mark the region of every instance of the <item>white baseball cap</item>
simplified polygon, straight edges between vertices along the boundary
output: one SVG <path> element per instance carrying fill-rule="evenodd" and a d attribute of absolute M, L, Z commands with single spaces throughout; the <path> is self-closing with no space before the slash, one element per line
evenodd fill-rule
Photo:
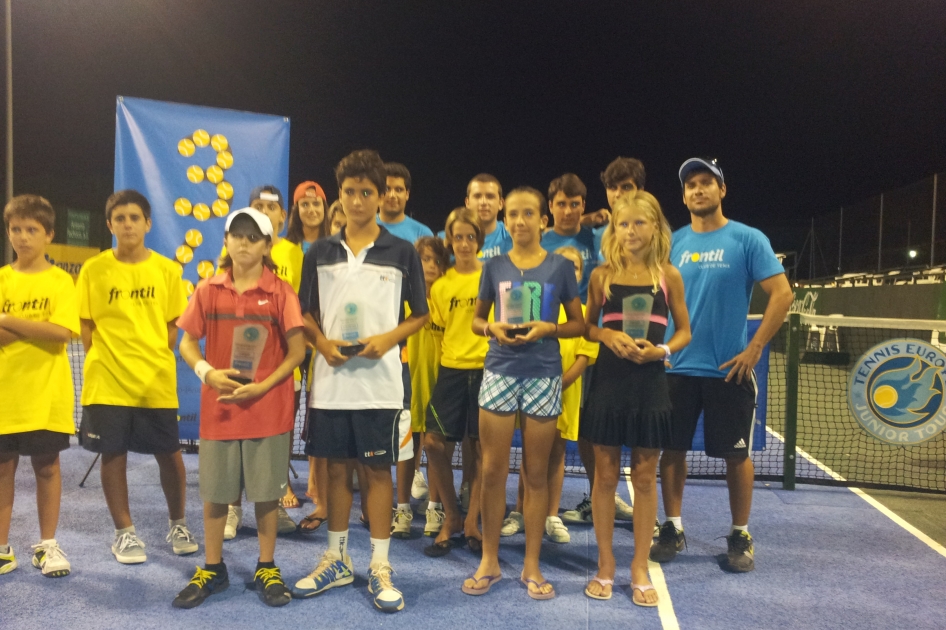
<path fill-rule="evenodd" d="M 273 237 L 273 227 L 269 218 L 263 213 L 251 207 L 247 207 L 235 211 L 228 216 L 225 226 L 225 231 L 229 233 L 231 225 L 236 217 L 243 215 L 251 217 L 258 227 L 263 235 Z"/>

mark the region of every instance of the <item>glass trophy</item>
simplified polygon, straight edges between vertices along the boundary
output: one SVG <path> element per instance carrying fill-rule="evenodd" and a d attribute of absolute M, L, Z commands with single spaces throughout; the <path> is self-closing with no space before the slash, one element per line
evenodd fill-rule
<path fill-rule="evenodd" d="M 501 295 L 502 316 L 503 323 L 514 325 L 527 323 L 531 321 L 530 313 L 531 303 L 531 290 L 524 286 L 506 288 Z M 507 337 L 513 338 L 519 335 L 526 335 L 529 331 L 529 327 L 517 326 L 506 331 Z"/>
<path fill-rule="evenodd" d="M 341 327 L 341 340 L 353 344 L 346 346 L 339 346 L 340 353 L 346 356 L 353 356 L 359 354 L 364 347 L 364 344 L 359 344 L 357 340 L 361 337 L 362 321 L 362 312 L 358 304 L 350 302 L 342 306 Z"/>
<path fill-rule="evenodd" d="M 642 339 L 647 337 L 653 304 L 654 299 L 653 295 L 647 294 L 637 294 L 623 298 L 622 302 L 623 318 L 623 332 L 634 339 Z"/>
<path fill-rule="evenodd" d="M 234 331 L 231 355 L 231 368 L 239 371 L 239 375 L 231 376 L 231 380 L 244 384 L 249 384 L 255 377 L 265 347 L 269 332 L 266 328 L 260 325 L 247 324 L 235 327 Z"/>

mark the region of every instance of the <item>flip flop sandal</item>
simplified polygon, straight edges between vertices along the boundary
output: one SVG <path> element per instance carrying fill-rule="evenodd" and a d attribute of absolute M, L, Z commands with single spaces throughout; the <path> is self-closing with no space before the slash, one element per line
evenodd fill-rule
<path fill-rule="evenodd" d="M 533 600 L 548 600 L 554 598 L 556 594 L 554 587 L 547 593 L 543 593 L 537 590 L 550 583 L 546 581 L 539 583 L 532 579 L 520 578 L 521 583 L 526 586 L 528 594 Z M 536 587 L 537 591 L 535 593 L 532 589 L 528 589 L 530 584 Z"/>
<path fill-rule="evenodd" d="M 461 587 L 461 591 L 466 594 L 474 596 L 478 596 L 485 595 L 493 585 L 502 579 L 502 574 L 492 576 L 484 576 L 479 578 L 471 577 L 476 585 L 486 580 L 486 585 L 482 587 L 469 587 L 464 583 Z"/>
<path fill-rule="evenodd" d="M 450 551 L 456 547 L 464 545 L 464 540 L 462 536 L 457 538 L 450 538 L 445 541 L 435 542 L 423 549 L 423 552 L 426 556 L 434 558 L 442 557 L 450 553 Z"/>
<path fill-rule="evenodd" d="M 299 531 L 307 534 L 316 532 L 327 520 L 327 517 L 318 517 L 311 515 L 302 518 L 299 524 Z M 308 526 L 314 522 L 314 527 Z"/>
<path fill-rule="evenodd" d="M 466 539 L 467 545 L 471 552 L 478 554 L 482 554 L 482 541 L 483 540 L 471 537 Z"/>
<path fill-rule="evenodd" d="M 648 585 L 631 584 L 632 594 L 632 601 L 635 605 L 643 607 L 658 607 L 658 602 L 649 603 L 644 600 L 639 601 L 634 595 L 634 591 L 639 591 L 642 597 L 647 591 L 656 591 L 654 586 L 647 584 Z"/>
<path fill-rule="evenodd" d="M 590 582 L 583 592 L 590 598 L 601 600 L 610 600 L 612 596 L 612 588 L 614 581 L 613 579 L 602 579 L 596 576 L 590 581 L 596 582 L 603 587 L 609 587 L 606 595 L 602 594 L 592 594 L 589 590 Z"/>

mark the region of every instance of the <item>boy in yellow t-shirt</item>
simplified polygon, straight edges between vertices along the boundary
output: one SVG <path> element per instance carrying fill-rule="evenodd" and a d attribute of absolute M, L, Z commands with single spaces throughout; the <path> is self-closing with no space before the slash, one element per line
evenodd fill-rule
<path fill-rule="evenodd" d="M 301 246 L 280 236 L 287 219 L 287 214 L 281 192 L 275 185 L 262 185 L 251 190 L 249 201 L 250 207 L 261 212 L 269 218 L 273 226 L 272 245 L 270 256 L 276 267 L 275 273 L 278 277 L 291 285 L 297 295 L 299 291 L 304 257 Z M 296 531 L 297 525 L 284 508 L 300 508 L 300 504 L 292 489 L 287 469 L 286 494 L 280 499 L 277 511 L 277 533 L 288 534 Z M 225 540 L 233 539 L 242 521 L 242 495 L 240 500 L 230 506 L 224 536 Z M 301 371 L 297 366 L 293 372 L 295 397 L 295 410 L 299 407 L 302 384 Z M 221 260 L 226 254 L 225 246 L 221 252 Z M 292 448 L 292 437 L 290 443 L 290 456 Z M 222 272 L 219 268 L 217 274 Z"/>
<path fill-rule="evenodd" d="M 179 445 L 175 357 L 172 350 L 177 340 L 176 320 L 187 305 L 179 265 L 145 247 L 145 234 L 151 229 L 151 209 L 147 198 L 132 189 L 114 193 L 106 202 L 106 223 L 118 245 L 89 259 L 83 266 L 78 279 L 79 307 L 82 340 L 86 353 L 82 398 L 81 443 L 85 448 L 102 456 L 101 479 L 106 501 L 115 525 L 115 538 L 111 550 L 121 564 L 137 564 L 146 560 L 143 542 L 138 538 L 130 513 L 126 473 L 128 451 L 154 455 L 160 469 L 160 477 L 169 512 L 169 532 L 167 539 L 176 555 L 196 553 L 198 547 L 185 523 L 186 477 Z"/>
<path fill-rule="evenodd" d="M 55 538 L 60 508 L 61 488 L 59 452 L 69 448 L 69 436 L 74 433 L 73 408 L 73 385 L 66 347 L 73 335 L 80 332 L 74 284 L 67 272 L 51 265 L 45 257 L 46 246 L 52 241 L 55 213 L 48 200 L 34 195 L 22 195 L 12 198 L 4 209 L 3 218 L 9 239 L 17 255 L 17 261 L 0 269 L 0 399 L 8 403 L 0 406 L 0 575 L 16 570 L 17 563 L 8 539 L 13 505 L 15 474 L 20 455 L 30 455 L 36 479 L 36 491 L 41 541 L 33 547 L 32 564 L 48 577 L 61 577 L 69 574 L 71 567 Z"/>

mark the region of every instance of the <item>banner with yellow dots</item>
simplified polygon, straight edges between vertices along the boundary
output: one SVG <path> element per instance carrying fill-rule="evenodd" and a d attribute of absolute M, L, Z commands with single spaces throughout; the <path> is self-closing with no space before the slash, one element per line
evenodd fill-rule
<path fill-rule="evenodd" d="M 175 261 L 181 268 L 186 291 L 190 295 L 200 280 L 212 277 L 222 245 L 225 220 L 231 211 L 248 206 L 250 192 L 255 187 L 268 184 L 288 193 L 289 136 L 290 122 L 286 117 L 164 102 L 119 96 L 117 105 L 114 190 L 133 189 L 143 194 L 152 205 L 152 228 L 145 241 L 149 248 Z M 197 439 L 200 383 L 183 361 L 179 360 L 178 383 L 181 439 Z"/>

